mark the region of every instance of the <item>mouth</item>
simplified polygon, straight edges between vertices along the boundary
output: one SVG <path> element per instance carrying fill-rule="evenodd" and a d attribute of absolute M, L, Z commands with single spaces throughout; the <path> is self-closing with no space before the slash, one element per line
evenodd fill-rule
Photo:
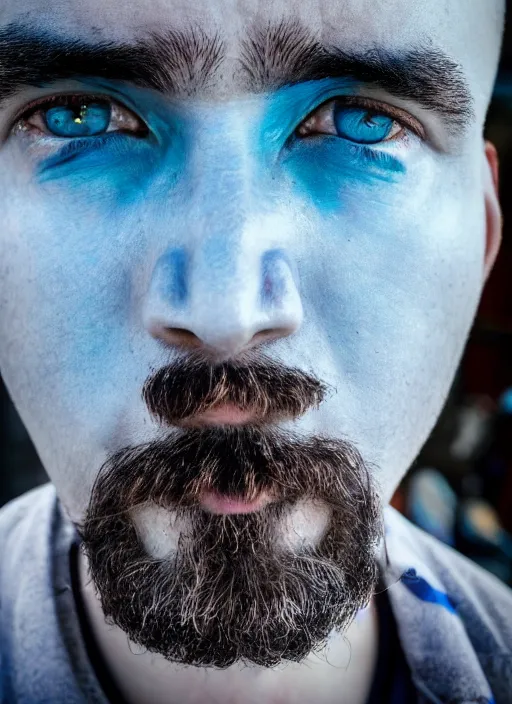
<path fill-rule="evenodd" d="M 224 403 L 215 406 L 201 413 L 183 419 L 179 424 L 182 428 L 192 428 L 229 425 L 234 426 L 239 426 L 257 422 L 258 418 L 256 414 L 248 410 L 244 410 L 231 403 Z"/>
<path fill-rule="evenodd" d="M 175 426 L 185 429 L 194 429 L 223 427 L 240 427 L 246 425 L 253 425 L 270 424 L 283 416 L 273 415 L 264 416 L 255 409 L 244 409 L 230 402 L 221 402 L 201 412 L 186 417 L 174 422 Z M 225 493 L 212 489 L 203 489 L 196 500 L 200 507 L 210 513 L 218 515 L 246 514 L 259 511 L 278 498 L 270 491 L 261 491 L 254 499 L 248 499 L 241 495 L 234 495 Z"/>
<path fill-rule="evenodd" d="M 261 492 L 253 501 L 248 501 L 238 496 L 231 496 L 213 491 L 206 491 L 201 494 L 199 501 L 201 507 L 211 513 L 220 515 L 243 514 L 255 512 L 260 510 L 270 503 L 274 499 L 266 492 Z"/>

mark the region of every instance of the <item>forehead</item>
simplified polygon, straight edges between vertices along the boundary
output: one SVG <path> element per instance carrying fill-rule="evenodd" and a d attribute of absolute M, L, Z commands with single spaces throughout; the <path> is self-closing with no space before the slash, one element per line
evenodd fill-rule
<path fill-rule="evenodd" d="M 211 0 L 195 3 L 184 0 L 140 0 L 136 4 L 129 0 L 63 0 L 49 3 L 45 0 L 26 0 L 23 4 L 23 13 L 19 13 L 19 3 L 15 0 L 5 0 L 0 15 L 1 24 L 20 19 L 36 24 L 51 25 L 57 22 L 70 28 L 80 27 L 96 35 L 108 30 L 108 35 L 122 40 L 146 30 L 188 27 L 192 24 L 208 28 L 221 28 L 226 36 L 233 37 L 243 35 L 248 26 L 294 18 L 313 30 L 322 32 L 325 39 L 340 38 L 354 46 L 384 38 L 397 46 L 417 39 L 419 35 L 455 37 L 460 26 L 453 23 L 457 19 L 468 20 L 468 15 L 478 13 L 481 0 L 380 0 L 344 0 L 338 3 L 327 0 L 303 0 L 299 3 L 294 0 Z"/>
<path fill-rule="evenodd" d="M 218 76 L 223 88 L 229 92 L 230 64 L 238 61 L 244 40 L 255 33 L 283 23 L 298 23 L 323 43 L 359 53 L 376 48 L 398 52 L 424 48 L 440 50 L 460 66 L 475 97 L 476 113 L 484 112 L 493 78 L 499 45 L 499 28 L 495 12 L 489 10 L 499 0 L 346 0 L 335 2 L 327 0 L 203 0 L 199 3 L 186 0 L 93 0 L 24 0 L 22 14 L 17 0 L 4 0 L 0 13 L 0 28 L 11 23 L 18 23 L 87 40 L 131 42 L 152 32 L 199 30 L 209 37 L 219 37 L 223 46 L 223 69 Z"/>

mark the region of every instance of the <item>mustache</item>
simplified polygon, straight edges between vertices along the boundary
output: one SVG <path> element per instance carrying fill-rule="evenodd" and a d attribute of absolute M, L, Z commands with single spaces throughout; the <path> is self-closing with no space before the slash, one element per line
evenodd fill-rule
<path fill-rule="evenodd" d="M 225 362 L 213 364 L 199 356 L 191 355 L 185 359 L 178 360 L 154 373 L 144 384 L 142 396 L 150 412 L 163 424 L 178 425 L 189 418 L 205 412 L 223 404 L 232 404 L 242 411 L 250 411 L 256 424 L 282 417 L 298 418 L 311 408 L 317 408 L 325 397 L 327 386 L 314 377 L 296 368 L 288 368 L 275 361 L 263 357 L 245 362 Z"/>

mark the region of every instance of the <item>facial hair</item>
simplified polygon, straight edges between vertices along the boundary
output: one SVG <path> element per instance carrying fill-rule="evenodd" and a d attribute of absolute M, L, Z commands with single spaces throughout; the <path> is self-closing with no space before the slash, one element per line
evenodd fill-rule
<path fill-rule="evenodd" d="M 271 667 L 286 661 L 300 662 L 312 652 L 322 650 L 332 630 L 344 631 L 373 595 L 378 576 L 376 553 L 382 534 L 382 507 L 369 469 L 354 446 L 344 440 L 315 436 L 305 438 L 270 425 L 267 421 L 290 413 L 298 415 L 322 401 L 325 387 L 313 377 L 259 358 L 248 364 L 211 365 L 199 359 L 181 361 L 156 373 L 146 384 L 142 395 L 151 411 L 159 420 L 177 426 L 193 415 L 225 402 L 253 411 L 256 422 L 249 425 L 192 428 L 182 427 L 169 431 L 164 438 L 141 446 L 125 448 L 111 456 L 99 473 L 83 523 L 77 527 L 107 622 L 120 626 L 130 640 L 176 663 L 225 669 L 236 662 Z M 184 527 L 176 546 L 166 558 L 151 557 L 142 543 L 130 512 L 147 504 L 169 511 L 169 525 L 176 517 Z M 329 511 L 328 526 L 319 541 L 305 541 L 293 547 L 281 541 L 287 518 L 299 502 L 308 501 Z M 259 511 L 245 514 L 217 515 L 204 510 L 197 499 L 205 489 L 250 499 L 267 490 L 275 499 Z"/>

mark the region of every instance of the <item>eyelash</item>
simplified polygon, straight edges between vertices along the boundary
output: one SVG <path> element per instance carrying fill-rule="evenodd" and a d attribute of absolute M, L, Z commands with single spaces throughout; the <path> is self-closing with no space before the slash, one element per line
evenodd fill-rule
<path fill-rule="evenodd" d="M 125 131 L 135 136 L 146 136 L 148 131 L 147 127 L 140 117 L 136 113 L 126 106 L 110 97 L 104 95 L 84 94 L 61 94 L 37 100 L 25 107 L 22 112 L 14 119 L 14 128 L 23 131 L 41 131 L 38 127 L 32 126 L 27 126 L 28 121 L 33 118 L 36 114 L 54 107 L 77 106 L 86 103 L 91 103 L 95 101 L 102 103 L 108 103 L 113 109 L 117 109 L 132 116 L 140 125 L 140 134 L 133 131 Z M 68 137 L 62 138 L 50 133 L 44 133 L 44 136 L 54 139 L 61 139 L 66 142 L 77 141 L 84 141 L 84 138 L 77 137 L 73 138 Z M 98 139 L 105 136 L 105 134 L 88 137 L 88 140 Z M 123 133 L 123 130 L 112 130 L 111 135 Z"/>
<path fill-rule="evenodd" d="M 388 117 L 401 126 L 403 130 L 408 130 L 418 137 L 423 140 L 427 137 L 422 125 L 414 118 L 405 111 L 384 103 L 379 102 L 372 99 L 361 96 L 333 96 L 314 108 L 301 122 L 294 132 L 295 136 L 302 139 L 315 138 L 329 135 L 320 132 L 311 134 L 310 136 L 303 136 L 299 135 L 299 131 L 302 126 L 317 113 L 331 103 L 340 105 L 343 107 L 367 110 Z M 386 141 L 388 142 L 399 142 L 402 138 L 398 135 Z M 374 145 L 366 145 L 366 150 L 375 153 Z"/>
<path fill-rule="evenodd" d="M 113 144 L 115 140 L 129 135 L 135 137 L 147 137 L 150 129 L 132 110 L 108 96 L 89 94 L 61 94 L 35 101 L 24 109 L 15 121 L 15 127 L 25 132 L 37 131 L 49 139 L 62 141 L 65 145 L 59 152 L 59 159 L 67 155 L 71 158 L 75 153 L 108 144 Z M 27 126 L 26 123 L 36 114 L 52 107 L 95 102 L 110 103 L 110 105 L 128 113 L 139 123 L 140 132 L 119 129 L 85 137 L 60 137 L 49 132 L 42 132 L 37 126 Z M 384 143 L 402 144 L 407 138 L 407 129 L 421 139 L 425 139 L 425 132 L 420 123 L 403 110 L 360 96 L 334 96 L 316 107 L 303 119 L 292 135 L 292 139 L 306 140 L 333 137 L 337 139 L 344 139 L 344 137 L 324 132 L 319 132 L 308 135 L 299 135 L 299 128 L 331 102 L 346 107 L 365 109 L 388 117 L 403 128 L 398 134 L 380 143 L 369 144 L 350 142 L 352 147 L 363 157 L 376 165 L 385 166 L 384 162 L 389 153 L 378 147 Z"/>

